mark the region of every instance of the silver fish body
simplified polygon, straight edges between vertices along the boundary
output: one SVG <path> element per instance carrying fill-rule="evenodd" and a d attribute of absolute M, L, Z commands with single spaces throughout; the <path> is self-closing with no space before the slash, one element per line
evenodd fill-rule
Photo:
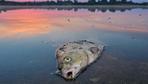
<path fill-rule="evenodd" d="M 60 75 L 66 79 L 74 79 L 79 75 L 81 71 L 87 67 L 89 65 L 94 62 L 97 58 L 101 56 L 101 54 L 103 51 L 104 46 L 102 44 L 98 44 L 85 40 L 79 40 L 81 41 L 68 42 L 59 47 L 56 51 L 56 56 L 58 68 L 58 70 L 60 74 Z"/>

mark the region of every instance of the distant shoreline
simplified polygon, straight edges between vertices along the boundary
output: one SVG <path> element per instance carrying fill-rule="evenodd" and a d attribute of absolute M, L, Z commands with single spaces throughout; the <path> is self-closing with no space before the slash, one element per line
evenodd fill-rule
<path fill-rule="evenodd" d="M 117 8 L 121 7 L 128 8 L 138 7 L 142 8 L 140 7 L 146 7 L 147 9 L 148 5 L 148 2 L 138 3 L 134 2 L 131 0 L 130 1 L 126 0 L 108 0 L 110 1 L 106 0 L 89 0 L 85 2 L 80 2 L 77 0 L 60 0 L 52 1 L 54 0 L 40 1 L 35 1 L 37 0 L 31 1 L 21 2 L 13 1 L 1 0 L 0 2 L 0 6 L 5 6 L 14 7 L 12 6 L 19 7 L 72 7 L 76 8 L 81 7 L 100 7 L 98 8 L 104 7 L 102 8 L 107 7 L 119 7 Z"/>
<path fill-rule="evenodd" d="M 9 7 L 7 8 L 12 7 L 22 7 L 22 8 L 26 7 L 24 8 L 29 7 L 62 7 L 66 8 L 64 7 L 69 8 L 69 7 L 72 8 L 70 7 L 77 8 L 82 7 L 86 8 L 90 7 L 94 8 L 92 7 L 96 8 L 94 7 L 103 8 L 113 8 L 111 7 L 116 8 L 148 8 L 148 5 L 40 5 L 42 6 L 36 5 L 21 5 L 23 6 L 17 5 L 0 5 L 0 9 L 1 8 Z"/>
<path fill-rule="evenodd" d="M 75 11 L 75 12 L 79 10 L 80 9 L 86 9 L 91 12 L 95 12 L 96 10 L 99 11 L 104 12 L 108 11 L 113 12 L 118 11 L 123 12 L 127 10 L 138 9 L 143 9 L 147 10 L 148 8 L 148 6 L 143 5 L 145 6 L 139 5 L 141 6 L 137 5 L 76 5 L 78 6 L 74 5 L 65 5 L 67 6 L 63 5 L 58 6 L 60 5 L 50 5 L 46 6 L 48 5 L 43 6 L 45 5 L 39 6 L 17 6 L 19 5 L 15 6 L 10 5 L 12 6 L 9 5 L 9 6 L 4 5 L 6 6 L 3 5 L 2 7 L 0 4 L 0 13 L 3 12 L 10 11 L 10 10 L 25 9 L 46 9 L 50 10 L 48 9 L 55 10 L 60 10 L 58 11 L 63 10 L 69 10 L 67 11 L 71 10 Z"/>

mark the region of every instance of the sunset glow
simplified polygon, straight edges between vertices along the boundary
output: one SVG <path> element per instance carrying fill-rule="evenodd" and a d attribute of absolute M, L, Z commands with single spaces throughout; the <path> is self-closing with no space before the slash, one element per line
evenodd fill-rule
<path fill-rule="evenodd" d="M 129 14 L 131 13 L 127 14 L 118 13 L 117 14 L 111 13 L 97 13 L 91 14 L 94 16 L 90 16 L 89 13 L 79 12 L 60 11 L 52 10 L 47 10 L 49 11 L 43 10 L 31 10 L 25 9 L 27 10 L 22 10 L 8 11 L 10 12 L 0 14 L 0 37 L 15 37 L 19 35 L 20 36 L 26 37 L 30 36 L 34 36 L 42 34 L 52 33 L 52 31 L 76 31 L 86 31 L 90 29 L 98 29 L 110 31 L 118 31 L 125 32 L 123 31 L 134 32 L 148 32 L 147 25 L 148 27 L 148 23 L 144 23 L 148 21 L 145 21 L 143 22 L 144 19 L 140 18 L 145 16 L 147 15 L 140 16 L 142 17 L 137 17 L 137 15 Z M 111 20 L 108 20 L 108 16 L 112 18 Z"/>

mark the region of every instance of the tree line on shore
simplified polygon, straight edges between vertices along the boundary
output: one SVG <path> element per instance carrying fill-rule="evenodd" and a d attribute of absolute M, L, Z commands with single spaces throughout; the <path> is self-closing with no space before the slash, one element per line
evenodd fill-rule
<path fill-rule="evenodd" d="M 110 1 L 106 0 L 89 0 L 86 2 L 80 2 L 77 0 L 72 0 L 74 1 L 68 0 L 59 0 L 55 1 L 51 0 L 50 2 L 50 0 L 44 1 L 35 1 L 35 0 L 32 2 L 18 2 L 14 1 L 0 0 L 0 5 L 148 5 L 148 3 L 146 2 L 140 3 L 136 3 L 131 0 L 130 1 L 124 0 L 108 0 Z"/>

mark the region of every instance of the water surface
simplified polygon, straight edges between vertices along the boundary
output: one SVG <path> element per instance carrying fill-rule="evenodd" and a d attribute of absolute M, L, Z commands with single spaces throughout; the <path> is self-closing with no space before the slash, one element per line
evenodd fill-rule
<path fill-rule="evenodd" d="M 107 84 L 148 84 L 148 36 L 148 10 L 139 8 L 131 9 L 127 9 L 119 8 L 117 9 L 113 8 L 107 9 L 85 8 L 76 9 L 70 8 L 71 9 L 57 8 L 45 8 L 37 9 L 39 8 L 13 9 L 9 9 L 5 8 L 1 9 L 0 18 L 0 84 L 60 84 L 70 84 Z M 66 81 L 62 78 L 58 76 L 53 74 L 56 70 L 55 49 L 64 42 L 70 41 L 81 40 L 83 39 L 102 43 L 106 46 L 101 58 L 95 63 L 91 66 L 74 81 Z"/>

